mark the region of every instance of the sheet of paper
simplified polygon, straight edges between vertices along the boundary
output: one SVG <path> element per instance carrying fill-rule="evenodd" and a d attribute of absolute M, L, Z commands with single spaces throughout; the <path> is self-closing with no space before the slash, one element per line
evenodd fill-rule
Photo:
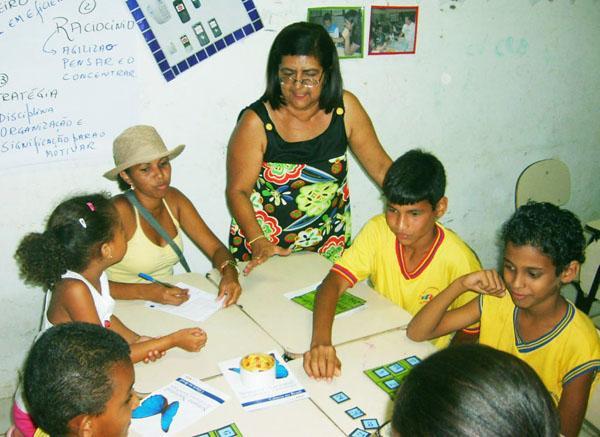
<path fill-rule="evenodd" d="M 277 371 L 278 375 L 273 385 L 269 387 L 255 388 L 249 388 L 243 385 L 239 373 L 241 356 L 236 358 L 219 363 L 219 367 L 223 375 L 236 395 L 242 407 L 246 410 L 251 411 L 291 402 L 309 397 L 308 393 L 300 384 L 280 355 L 275 351 L 270 351 L 266 353 L 273 355 L 277 361 L 276 365 L 282 367 Z"/>
<path fill-rule="evenodd" d="M 170 384 L 152 393 L 142 401 L 132 413 L 131 429 L 140 435 L 147 436 L 161 436 L 176 433 L 186 428 L 204 416 L 224 403 L 229 397 L 223 393 L 194 377 L 187 375 L 182 375 Z"/>
<path fill-rule="evenodd" d="M 338 300 L 336 307 L 336 311 L 335 318 L 346 317 L 358 311 L 365 309 L 367 305 L 365 300 L 346 291 Z M 309 310 L 314 312 L 314 304 L 316 291 L 320 283 L 318 283 L 301 289 L 284 294 L 285 297 L 291 300 Z"/>
<path fill-rule="evenodd" d="M 160 304 L 154 302 L 146 301 L 145 306 L 152 309 L 162 311 L 198 322 L 205 321 L 216 312 L 223 307 L 223 300 L 217 301 L 215 295 L 182 282 L 175 284 L 179 288 L 188 289 L 190 297 L 188 301 L 179 306 Z"/>

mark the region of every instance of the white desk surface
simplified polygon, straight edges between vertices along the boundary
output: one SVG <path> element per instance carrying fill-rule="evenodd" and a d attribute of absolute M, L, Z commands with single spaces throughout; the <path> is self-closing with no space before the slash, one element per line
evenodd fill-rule
<path fill-rule="evenodd" d="M 265 263 L 257 267 L 241 281 L 243 292 L 238 302 L 244 311 L 271 335 L 289 353 L 302 353 L 309 348 L 312 331 L 312 312 L 285 297 L 285 293 L 301 289 L 310 285 L 321 283 L 333 265 L 319 254 L 306 252 L 293 254 L 287 257 L 273 257 Z M 334 319 L 332 344 L 337 345 L 402 326 L 410 322 L 410 316 L 406 311 L 395 305 L 368 286 L 364 281 L 347 291 L 367 300 L 367 308 L 348 316 Z"/>
<path fill-rule="evenodd" d="M 416 343 L 406 337 L 406 331 L 399 329 L 336 347 L 337 354 L 342 363 L 342 374 L 331 382 L 311 380 L 303 370 L 302 359 L 293 360 L 287 364 L 296 375 L 299 381 L 309 393 L 312 400 L 319 408 L 324 413 L 344 431 L 346 436 L 356 428 L 362 428 L 361 419 L 376 418 L 381 425 L 391 418 L 393 404 L 389 396 L 372 381 L 363 371 L 383 365 L 414 355 L 422 359 L 434 352 L 436 348 L 429 342 Z M 367 414 L 359 419 L 352 419 L 344 411 L 357 406 Z M 339 404 L 329 397 L 341 391 L 345 392 L 351 399 Z"/>
<path fill-rule="evenodd" d="M 135 365 L 136 378 L 135 389 L 140 392 L 150 392 L 168 384 L 182 374 L 189 374 L 200 379 L 221 375 L 217 364 L 221 361 L 259 351 L 274 350 L 283 352 L 281 347 L 235 305 L 219 311 L 204 322 L 199 323 L 163 312 L 146 308 L 143 301 L 116 301 L 115 314 L 130 328 L 142 335 L 159 336 L 187 327 L 199 326 L 207 332 L 208 338 L 206 346 L 197 353 L 188 352 L 178 348 L 174 348 L 168 351 L 165 357 L 152 363 L 139 363 Z M 174 282 L 181 281 L 216 294 L 216 288 L 199 274 L 185 274 L 175 276 Z"/>
<path fill-rule="evenodd" d="M 225 403 L 189 427 L 174 436 L 188 437 L 219 428 L 235 423 L 244 437 L 290 437 L 299 436 L 341 436 L 345 434 L 309 399 L 304 399 L 282 405 L 255 411 L 245 411 L 241 406 L 238 400 L 223 376 L 219 376 L 205 381 L 209 385 L 231 396 Z M 135 437 L 134 431 L 129 434 Z"/>

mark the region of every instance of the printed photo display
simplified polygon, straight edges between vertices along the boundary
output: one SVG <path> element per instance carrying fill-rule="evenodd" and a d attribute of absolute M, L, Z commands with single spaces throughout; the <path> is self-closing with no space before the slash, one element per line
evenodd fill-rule
<path fill-rule="evenodd" d="M 418 16 L 418 7 L 390 6 L 372 6 L 371 13 L 368 55 L 414 54 L 416 51 L 417 22 Z"/>
<path fill-rule="evenodd" d="M 165 79 L 169 81 L 187 69 L 262 28 L 263 25 L 253 0 L 221 0 L 217 2 L 202 0 L 127 0 L 127 5 L 159 67 Z"/>
<path fill-rule="evenodd" d="M 364 11 L 362 7 L 318 7 L 308 9 L 307 21 L 322 25 L 330 35 L 336 46 L 339 58 L 362 58 L 364 51 Z"/>

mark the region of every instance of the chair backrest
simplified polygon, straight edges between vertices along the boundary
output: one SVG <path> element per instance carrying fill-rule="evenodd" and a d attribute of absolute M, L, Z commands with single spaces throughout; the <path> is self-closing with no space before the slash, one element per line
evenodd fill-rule
<path fill-rule="evenodd" d="M 581 267 L 579 277 L 580 284 L 582 289 L 585 294 L 589 293 L 600 263 L 600 241 L 594 241 L 587 246 L 585 252 L 585 260 Z"/>
<path fill-rule="evenodd" d="M 518 179 L 515 194 L 515 203 L 517 208 L 531 200 L 541 202 L 548 202 L 560 206 L 564 205 L 569 201 L 571 188 L 569 168 L 562 161 L 555 159 L 546 159 L 534 163 L 528 166 L 521 174 Z"/>

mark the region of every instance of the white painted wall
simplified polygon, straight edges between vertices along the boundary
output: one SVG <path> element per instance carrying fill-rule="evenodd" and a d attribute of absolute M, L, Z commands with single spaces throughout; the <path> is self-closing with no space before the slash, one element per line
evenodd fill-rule
<path fill-rule="evenodd" d="M 600 25 L 600 2 L 596 0 L 508 0 L 468 1 L 435 0 L 408 2 L 328 1 L 325 5 L 364 5 L 368 10 L 371 5 L 416 5 L 420 7 L 416 55 L 370 57 L 342 62 L 345 86 L 359 97 L 372 119 L 382 143 L 393 158 L 415 146 L 432 151 L 444 162 L 448 176 L 449 212 L 442 221 L 457 231 L 478 253 L 484 265 L 493 267 L 498 252 L 494 242 L 498 227 L 514 210 L 514 185 L 522 169 L 536 160 L 555 156 L 565 161 L 572 171 L 572 196 L 568 206 L 584 220 L 600 217 L 600 186 L 597 182 L 600 135 L 599 111 L 600 93 Z M 137 61 L 142 90 L 142 114 L 131 114 L 131 123 L 139 121 L 156 125 L 168 144 L 187 143 L 186 152 L 174 162 L 173 184 L 189 195 L 213 230 L 226 242 L 229 218 L 224 198 L 226 143 L 240 109 L 262 94 L 266 56 L 275 34 L 285 25 L 305 18 L 305 8 L 316 4 L 307 0 L 255 0 L 266 28 L 187 71 L 171 83 L 165 83 L 138 34 Z M 99 175 L 112 166 L 109 138 L 105 142 L 104 158 L 98 162 L 66 162 L 0 171 L 4 201 L 0 221 L 1 318 L 0 397 L 12 394 L 18 368 L 38 328 L 42 305 L 42 291 L 28 288 L 20 282 L 12 256 L 20 238 L 27 232 L 41 230 L 43 222 L 57 201 L 75 192 L 105 189 L 115 192 L 117 188 Z M 355 163 L 350 171 L 350 186 L 353 197 L 353 228 L 356 233 L 367 219 L 382 210 L 378 191 L 369 182 Z M 202 271 L 210 267 L 204 258 L 188 246 L 187 255 L 194 269 Z"/>

